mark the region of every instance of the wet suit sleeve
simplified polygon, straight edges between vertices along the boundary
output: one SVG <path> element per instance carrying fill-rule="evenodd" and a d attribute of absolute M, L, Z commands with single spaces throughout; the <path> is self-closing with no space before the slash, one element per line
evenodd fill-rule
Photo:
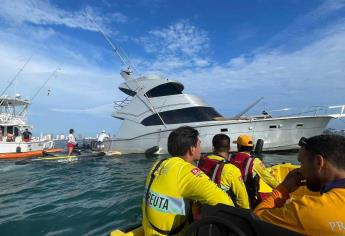
<path fill-rule="evenodd" d="M 276 189 L 274 189 L 272 193 L 268 198 L 263 201 L 255 208 L 254 213 L 256 215 L 261 219 L 270 223 L 292 230 L 304 234 L 305 230 L 302 223 L 299 218 L 300 218 L 298 211 L 300 207 L 298 200 L 287 203 L 286 202 L 289 198 L 289 193 L 283 185 L 279 185 Z"/>
<path fill-rule="evenodd" d="M 203 173 L 200 169 L 195 167 L 192 165 L 184 165 L 180 170 L 178 177 L 179 188 L 181 192 L 181 196 L 188 199 L 195 200 L 202 203 L 202 204 L 215 205 L 219 203 L 222 203 L 227 205 L 234 206 L 232 201 L 227 194 L 220 189 L 217 185 L 210 180 L 208 176 Z"/>
<path fill-rule="evenodd" d="M 248 196 L 242 177 L 240 170 L 235 166 L 231 164 L 226 164 L 223 170 L 221 183 L 222 185 L 229 186 L 228 192 L 232 195 L 238 207 L 249 209 L 249 203 Z"/>
<path fill-rule="evenodd" d="M 255 158 L 253 162 L 253 171 L 258 174 L 263 181 L 269 185 L 272 189 L 276 188 L 279 184 L 278 180 L 268 171 L 260 159 L 256 158 Z"/>

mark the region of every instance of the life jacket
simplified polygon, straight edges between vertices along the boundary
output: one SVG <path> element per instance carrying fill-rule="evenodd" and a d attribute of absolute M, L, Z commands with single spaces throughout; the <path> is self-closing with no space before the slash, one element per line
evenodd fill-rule
<path fill-rule="evenodd" d="M 246 183 L 248 180 L 253 178 L 253 165 L 254 157 L 246 153 L 239 152 L 231 156 L 231 157 L 229 162 L 234 165 L 238 167 L 240 169 L 242 176 L 244 182 Z"/>
<path fill-rule="evenodd" d="M 244 183 L 245 184 L 249 199 L 250 205 L 252 209 L 261 201 L 261 198 L 258 191 L 259 191 L 259 181 L 260 179 L 258 175 L 254 175 L 253 172 L 253 166 L 255 157 L 249 154 L 241 152 L 239 152 L 231 156 L 229 162 L 234 165 L 238 167 L 240 169 Z"/>
<path fill-rule="evenodd" d="M 204 172 L 212 181 L 218 185 L 218 187 L 221 187 L 221 174 L 224 167 L 224 164 L 226 163 L 225 159 L 224 161 L 221 161 L 213 159 L 208 158 L 208 156 L 204 156 L 202 157 L 201 157 L 198 163 L 198 168 Z"/>

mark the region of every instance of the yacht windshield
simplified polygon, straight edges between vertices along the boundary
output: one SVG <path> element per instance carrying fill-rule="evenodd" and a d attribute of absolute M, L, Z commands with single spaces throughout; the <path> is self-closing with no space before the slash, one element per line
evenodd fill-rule
<path fill-rule="evenodd" d="M 210 107 L 189 107 L 191 108 L 186 108 L 168 111 L 162 112 L 159 113 L 162 118 L 166 124 L 173 124 L 188 123 L 195 122 L 212 121 L 217 117 L 221 117 L 221 116 L 214 108 Z M 142 124 L 146 126 L 162 125 L 162 122 L 157 114 L 154 114 L 144 119 L 141 123 Z"/>
<path fill-rule="evenodd" d="M 182 94 L 183 88 L 180 84 L 171 82 L 171 83 L 162 84 L 149 90 L 146 94 L 149 97 L 155 97 L 166 96 L 171 95 Z"/>

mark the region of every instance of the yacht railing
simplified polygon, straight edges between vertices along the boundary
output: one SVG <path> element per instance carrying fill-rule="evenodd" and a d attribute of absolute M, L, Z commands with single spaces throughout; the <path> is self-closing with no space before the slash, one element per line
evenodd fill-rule
<path fill-rule="evenodd" d="M 114 101 L 114 104 L 113 108 L 118 111 L 119 110 L 120 110 L 125 107 L 129 105 L 132 100 L 132 97 L 130 96 L 126 97 L 125 99 L 117 101 Z"/>
<path fill-rule="evenodd" d="M 307 108 L 302 108 L 299 112 L 291 113 L 288 114 L 290 116 L 301 116 L 306 115 L 315 116 L 328 115 L 332 116 L 336 118 L 340 118 L 345 117 L 345 103 L 344 105 L 328 106 L 314 106 Z M 283 109 L 278 111 L 291 111 L 292 109 L 290 108 L 288 109 Z M 286 116 L 286 114 L 284 115 L 281 116 Z M 275 116 L 278 117 L 280 116 Z"/>

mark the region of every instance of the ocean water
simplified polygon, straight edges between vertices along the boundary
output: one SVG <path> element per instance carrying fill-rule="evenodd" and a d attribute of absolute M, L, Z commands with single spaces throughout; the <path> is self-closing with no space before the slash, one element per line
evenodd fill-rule
<path fill-rule="evenodd" d="M 0 160 L 0 236 L 32 235 L 36 236 L 45 235 L 49 236 L 62 235 L 107 235 L 116 228 L 127 229 L 140 223 L 141 219 L 140 203 L 144 188 L 144 182 L 149 170 L 158 157 L 139 155 L 127 155 L 118 157 L 105 157 L 101 158 L 68 162 L 62 162 L 52 161 L 48 163 L 38 162 L 25 165 L 15 165 L 15 160 Z M 286 154 L 266 154 L 264 160 L 267 165 L 285 162 L 297 163 L 297 153 L 288 153 Z"/>

